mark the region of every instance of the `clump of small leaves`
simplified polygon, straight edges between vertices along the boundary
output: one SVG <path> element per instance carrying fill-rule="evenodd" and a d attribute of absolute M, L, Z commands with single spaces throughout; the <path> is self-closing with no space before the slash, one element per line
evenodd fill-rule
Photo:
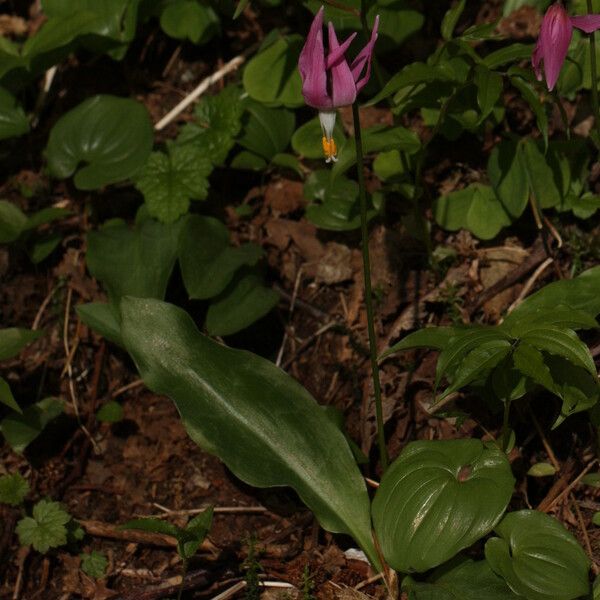
<path fill-rule="evenodd" d="M 0 478 L 0 503 L 7 504 L 13 506 L 17 506 L 21 504 L 29 492 L 29 483 L 18 473 L 2 475 Z"/>
<path fill-rule="evenodd" d="M 84 553 L 80 554 L 81 562 L 81 570 L 87 575 L 96 579 L 102 579 L 106 574 L 106 570 L 108 565 L 108 561 L 106 557 L 103 553 L 97 551 L 93 551 L 90 553 Z"/>
<path fill-rule="evenodd" d="M 67 541 L 69 530 L 67 526 L 71 520 L 71 516 L 63 509 L 59 503 L 44 499 L 38 502 L 33 508 L 32 517 L 25 517 L 18 522 L 15 528 L 22 546 L 32 545 L 34 549 L 45 554 L 49 549 L 65 545 Z"/>
<path fill-rule="evenodd" d="M 308 563 L 304 568 L 302 576 L 302 600 L 316 600 L 313 593 L 314 589 L 314 582 L 310 572 Z"/>
<path fill-rule="evenodd" d="M 247 538 L 248 554 L 241 568 L 246 571 L 245 579 L 246 583 L 245 594 L 245 600 L 260 600 L 259 573 L 263 570 L 258 560 L 256 546 L 256 538 L 254 533 Z"/>

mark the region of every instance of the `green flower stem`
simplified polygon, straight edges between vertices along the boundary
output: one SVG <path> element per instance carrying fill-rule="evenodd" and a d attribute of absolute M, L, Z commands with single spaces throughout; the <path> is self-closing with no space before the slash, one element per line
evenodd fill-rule
<path fill-rule="evenodd" d="M 504 406 L 503 416 L 502 437 L 502 451 L 506 453 L 508 448 L 510 437 L 510 428 L 509 424 L 510 406 L 510 400 L 508 399 L 503 400 Z"/>
<path fill-rule="evenodd" d="M 188 566 L 188 561 L 187 559 L 182 557 L 182 572 L 181 577 L 182 577 L 180 586 L 178 592 L 177 596 L 177 600 L 181 600 L 185 585 L 185 579 L 187 574 Z"/>
<path fill-rule="evenodd" d="M 592 107 L 594 112 L 595 128 L 599 138 L 597 143 L 600 143 L 600 113 L 598 97 L 598 81 L 596 57 L 596 47 L 595 32 L 589 33 L 590 45 L 590 56 L 591 78 L 591 93 Z M 592 0 L 587 0 L 587 9 L 589 14 L 593 14 Z"/>
<path fill-rule="evenodd" d="M 367 315 L 371 371 L 374 389 L 377 429 L 377 434 L 381 466 L 383 473 L 388 468 L 388 458 L 384 430 L 381 388 L 377 358 L 377 348 L 374 323 L 368 238 L 367 213 L 367 204 L 363 168 L 363 148 L 358 104 L 355 102 L 352 107 L 354 127 L 360 202 L 361 231 L 365 300 Z"/>

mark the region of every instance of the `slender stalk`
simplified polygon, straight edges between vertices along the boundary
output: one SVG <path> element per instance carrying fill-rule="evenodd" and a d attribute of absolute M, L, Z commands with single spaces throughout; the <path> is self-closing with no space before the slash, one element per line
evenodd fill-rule
<path fill-rule="evenodd" d="M 510 436 L 509 429 L 510 400 L 505 398 L 504 403 L 503 423 L 502 430 L 502 449 L 505 453 L 508 448 Z"/>
<path fill-rule="evenodd" d="M 591 78 L 591 92 L 592 106 L 594 113 L 595 128 L 598 136 L 598 143 L 600 143 L 600 113 L 598 97 L 598 80 L 596 56 L 596 47 L 595 32 L 591 32 L 589 35 L 590 43 L 590 56 Z M 593 14 L 592 0 L 587 0 L 587 9 L 589 14 Z"/>
<path fill-rule="evenodd" d="M 381 390 L 377 360 L 377 349 L 374 322 L 371 282 L 370 261 L 368 239 L 367 212 L 367 204 L 363 168 L 363 148 L 358 104 L 354 103 L 352 107 L 354 126 L 358 177 L 360 204 L 362 250 L 365 298 L 367 317 L 371 370 L 374 389 L 377 429 L 377 434 L 382 472 L 386 470 L 388 465 L 388 458 L 384 430 Z"/>
<path fill-rule="evenodd" d="M 182 567 L 181 584 L 179 588 L 177 596 L 177 600 L 181 600 L 183 591 L 185 586 L 185 580 L 187 573 L 188 566 L 188 562 L 187 559 L 183 558 Z"/>

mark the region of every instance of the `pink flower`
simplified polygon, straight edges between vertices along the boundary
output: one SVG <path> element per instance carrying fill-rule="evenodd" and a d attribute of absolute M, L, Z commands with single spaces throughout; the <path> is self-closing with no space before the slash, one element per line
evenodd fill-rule
<path fill-rule="evenodd" d="M 302 80 L 302 93 L 307 104 L 312 107 L 318 109 L 323 135 L 323 148 L 328 162 L 336 160 L 336 148 L 333 136 L 337 108 L 354 103 L 358 93 L 366 85 L 370 76 L 372 56 L 377 35 L 379 16 L 376 17 L 370 40 L 349 66 L 344 54 L 356 36 L 356 32 L 340 45 L 332 23 L 328 23 L 328 52 L 326 56 L 323 38 L 323 6 L 315 16 L 305 43 L 299 58 L 299 69 Z"/>
<path fill-rule="evenodd" d="M 532 65 L 538 80 L 542 80 L 541 64 L 542 60 L 547 85 L 549 90 L 553 90 L 567 54 L 572 35 L 572 28 L 575 27 L 587 33 L 600 29 L 600 15 L 592 14 L 581 16 L 570 17 L 561 3 L 557 2 L 550 7 L 544 16 L 536 46 L 532 55 Z"/>

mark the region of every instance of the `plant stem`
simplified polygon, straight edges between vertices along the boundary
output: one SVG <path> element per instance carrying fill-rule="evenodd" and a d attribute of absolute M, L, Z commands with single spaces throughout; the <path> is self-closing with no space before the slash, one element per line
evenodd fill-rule
<path fill-rule="evenodd" d="M 510 404 L 510 400 L 505 398 L 504 403 L 504 412 L 503 416 L 502 437 L 502 450 L 506 453 L 508 446 L 510 437 L 509 432 L 509 424 Z"/>
<path fill-rule="evenodd" d="M 360 205 L 362 250 L 365 300 L 367 315 L 368 331 L 370 355 L 371 371 L 374 389 L 377 429 L 377 434 L 381 466 L 383 473 L 388 468 L 388 458 L 384 430 L 381 390 L 377 360 L 377 349 L 374 322 L 371 281 L 369 248 L 368 241 L 367 204 L 363 168 L 363 152 L 360 120 L 358 104 L 354 103 L 352 107 L 354 125 Z"/>
<path fill-rule="evenodd" d="M 188 565 L 188 561 L 184 558 L 182 561 L 182 575 L 181 584 L 179 588 L 177 596 L 177 600 L 181 600 L 185 584 L 185 578 L 187 574 Z"/>
<path fill-rule="evenodd" d="M 594 113 L 595 129 L 599 138 L 597 143 L 600 143 L 600 113 L 598 97 L 598 81 L 596 57 L 596 47 L 595 32 L 591 32 L 589 35 L 590 43 L 590 56 L 591 78 L 591 92 L 592 106 Z M 587 9 L 589 14 L 593 14 L 592 0 L 587 0 Z"/>

